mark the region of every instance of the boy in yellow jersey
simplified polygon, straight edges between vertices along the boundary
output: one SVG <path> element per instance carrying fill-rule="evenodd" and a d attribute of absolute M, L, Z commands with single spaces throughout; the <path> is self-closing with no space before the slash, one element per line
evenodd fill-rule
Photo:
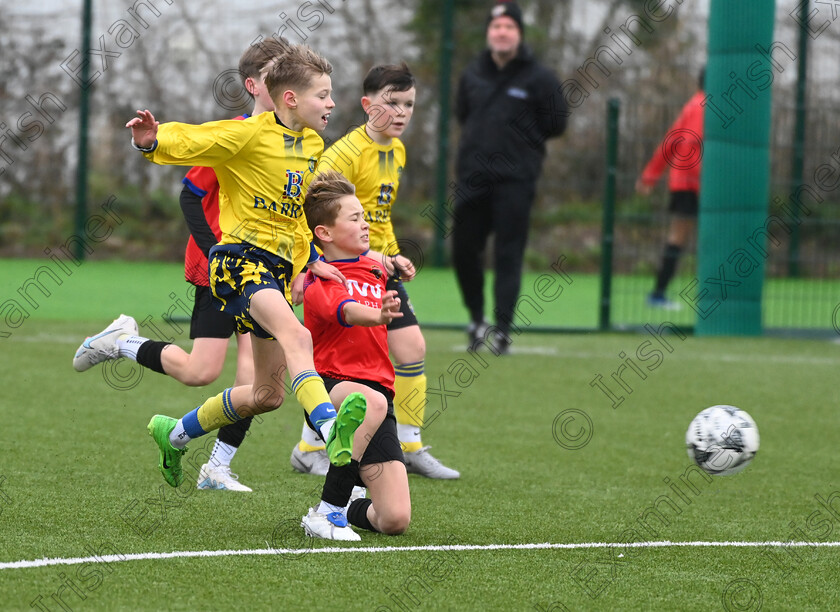
<path fill-rule="evenodd" d="M 125 125 L 132 130 L 132 144 L 154 163 L 214 167 L 220 186 L 220 242 L 210 250 L 209 267 L 211 288 L 217 307 L 236 318 L 238 332 L 251 332 L 254 357 L 254 384 L 227 388 L 178 420 L 156 414 L 147 427 L 159 448 L 159 468 L 168 484 L 178 486 L 184 478 L 180 461 L 189 440 L 249 416 L 275 410 L 283 401 L 285 372 L 288 368 L 292 389 L 323 438 L 331 461 L 339 466 L 350 462 L 353 434 L 364 416 L 364 398 L 351 395 L 345 400 L 337 416 L 323 382 L 314 369 L 311 336 L 296 318 L 284 294 L 293 273 L 296 235 L 309 234 L 302 207 L 304 191 L 324 147 L 319 134 L 326 126 L 334 104 L 331 98 L 331 64 L 306 46 L 294 45 L 276 59 L 265 78 L 266 85 L 276 110 L 243 120 L 216 121 L 200 125 L 173 123 L 159 124 L 147 109 Z M 312 257 L 309 268 L 316 275 L 345 282 L 338 270 Z"/>
<path fill-rule="evenodd" d="M 221 376 L 231 335 L 236 336 L 237 362 L 234 386 L 251 383 L 253 378 L 253 356 L 250 334 L 235 334 L 235 319 L 213 307 L 209 284 L 208 263 L 209 251 L 221 237 L 218 224 L 219 210 L 219 185 L 214 170 L 208 167 L 193 167 L 183 180 L 184 187 L 180 195 L 180 203 L 190 234 L 185 254 L 185 278 L 192 286 L 194 299 L 189 336 L 193 339 L 192 350 L 186 351 L 174 343 L 141 337 L 134 317 L 123 315 L 102 332 L 86 339 L 76 352 L 73 363 L 76 370 L 84 371 L 105 360 L 124 358 L 133 360 L 142 366 L 171 377 L 188 386 L 206 386 Z M 204 464 L 199 466 L 196 455 L 192 456 L 198 489 L 249 492 L 253 490 L 242 484 L 231 470 L 231 462 L 248 433 L 253 417 L 248 417 L 220 429 L 211 453 Z M 243 88 L 253 100 L 253 112 L 236 118 L 243 119 L 275 109 L 264 82 L 270 66 L 290 45 L 285 39 L 269 37 L 249 46 L 241 56 L 238 67 Z M 305 257 L 309 255 L 309 243 L 301 240 L 301 247 L 305 244 Z"/>
<path fill-rule="evenodd" d="M 398 65 L 379 65 L 372 68 L 363 81 L 362 108 L 368 116 L 368 121 L 339 140 L 324 153 L 319 163 L 317 173 L 336 169 L 355 185 L 357 195 L 365 211 L 365 219 L 370 225 L 370 249 L 393 258 L 397 268 L 405 268 L 408 261 L 400 252 L 391 221 L 391 208 L 396 198 L 400 179 L 406 160 L 405 147 L 399 139 L 411 120 L 415 103 L 415 80 L 406 63 Z M 422 445 L 421 436 L 426 402 L 426 377 L 424 373 L 425 341 L 402 282 L 398 278 L 389 280 L 387 289 L 396 291 L 401 300 L 402 317 L 388 323 L 388 345 L 396 373 L 394 403 L 399 438 L 404 452 L 407 472 L 444 480 L 460 478 L 459 472 L 445 466 L 428 452 L 429 447 Z M 292 452 L 291 465 L 300 471 L 305 471 L 307 451 L 315 452 L 305 425 L 303 438 Z"/>

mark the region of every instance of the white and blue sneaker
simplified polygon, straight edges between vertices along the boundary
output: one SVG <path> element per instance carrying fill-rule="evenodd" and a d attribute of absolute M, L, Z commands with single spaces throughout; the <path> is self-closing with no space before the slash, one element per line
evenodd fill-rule
<path fill-rule="evenodd" d="M 117 346 L 117 339 L 123 335 L 139 335 L 139 330 L 135 319 L 130 316 L 122 314 L 101 332 L 85 339 L 76 352 L 73 361 L 73 366 L 76 371 L 83 372 L 101 362 L 119 357 L 119 350 Z"/>
<path fill-rule="evenodd" d="M 238 475 L 231 472 L 230 466 L 218 465 L 212 465 L 208 462 L 200 468 L 197 484 L 197 488 L 203 490 L 222 490 L 248 492 L 252 492 L 252 489 L 242 484 L 238 480 Z"/>
<path fill-rule="evenodd" d="M 361 537 L 349 525 L 346 516 L 340 512 L 332 512 L 328 514 L 317 512 L 315 508 L 310 508 L 308 514 L 302 517 L 301 525 L 308 536 L 316 538 L 345 541 L 360 541 Z"/>

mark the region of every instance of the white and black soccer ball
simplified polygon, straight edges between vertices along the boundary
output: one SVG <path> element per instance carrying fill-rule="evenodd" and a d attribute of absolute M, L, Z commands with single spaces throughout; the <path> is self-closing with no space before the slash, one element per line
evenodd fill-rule
<path fill-rule="evenodd" d="M 686 444 L 689 457 L 706 472 L 713 475 L 730 475 L 740 472 L 751 462 L 759 448 L 759 433 L 756 423 L 748 413 L 736 407 L 728 405 L 716 405 L 701 411 L 692 421 L 686 433 Z"/>

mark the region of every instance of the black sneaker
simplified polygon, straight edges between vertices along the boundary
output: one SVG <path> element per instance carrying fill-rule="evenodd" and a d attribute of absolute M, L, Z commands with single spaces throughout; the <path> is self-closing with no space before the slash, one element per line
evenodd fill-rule
<path fill-rule="evenodd" d="M 512 342 L 509 336 L 505 334 L 500 334 L 496 336 L 493 342 L 492 349 L 493 353 L 499 356 L 504 355 L 510 354 L 510 347 Z"/>
<path fill-rule="evenodd" d="M 489 323 L 485 321 L 478 323 L 474 322 L 470 323 L 467 329 L 468 339 L 468 349 L 470 350 L 477 351 L 485 340 L 486 333 L 489 327 Z"/>

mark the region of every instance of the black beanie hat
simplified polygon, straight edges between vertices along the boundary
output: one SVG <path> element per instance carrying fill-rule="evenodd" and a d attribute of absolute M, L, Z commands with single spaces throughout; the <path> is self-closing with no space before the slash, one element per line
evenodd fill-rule
<path fill-rule="evenodd" d="M 487 26 L 489 26 L 490 22 L 497 17 L 506 16 L 514 20 L 519 28 L 520 32 L 524 34 L 524 29 L 522 13 L 521 9 L 515 1 L 511 0 L 498 0 L 496 4 L 491 10 L 487 20 Z"/>

